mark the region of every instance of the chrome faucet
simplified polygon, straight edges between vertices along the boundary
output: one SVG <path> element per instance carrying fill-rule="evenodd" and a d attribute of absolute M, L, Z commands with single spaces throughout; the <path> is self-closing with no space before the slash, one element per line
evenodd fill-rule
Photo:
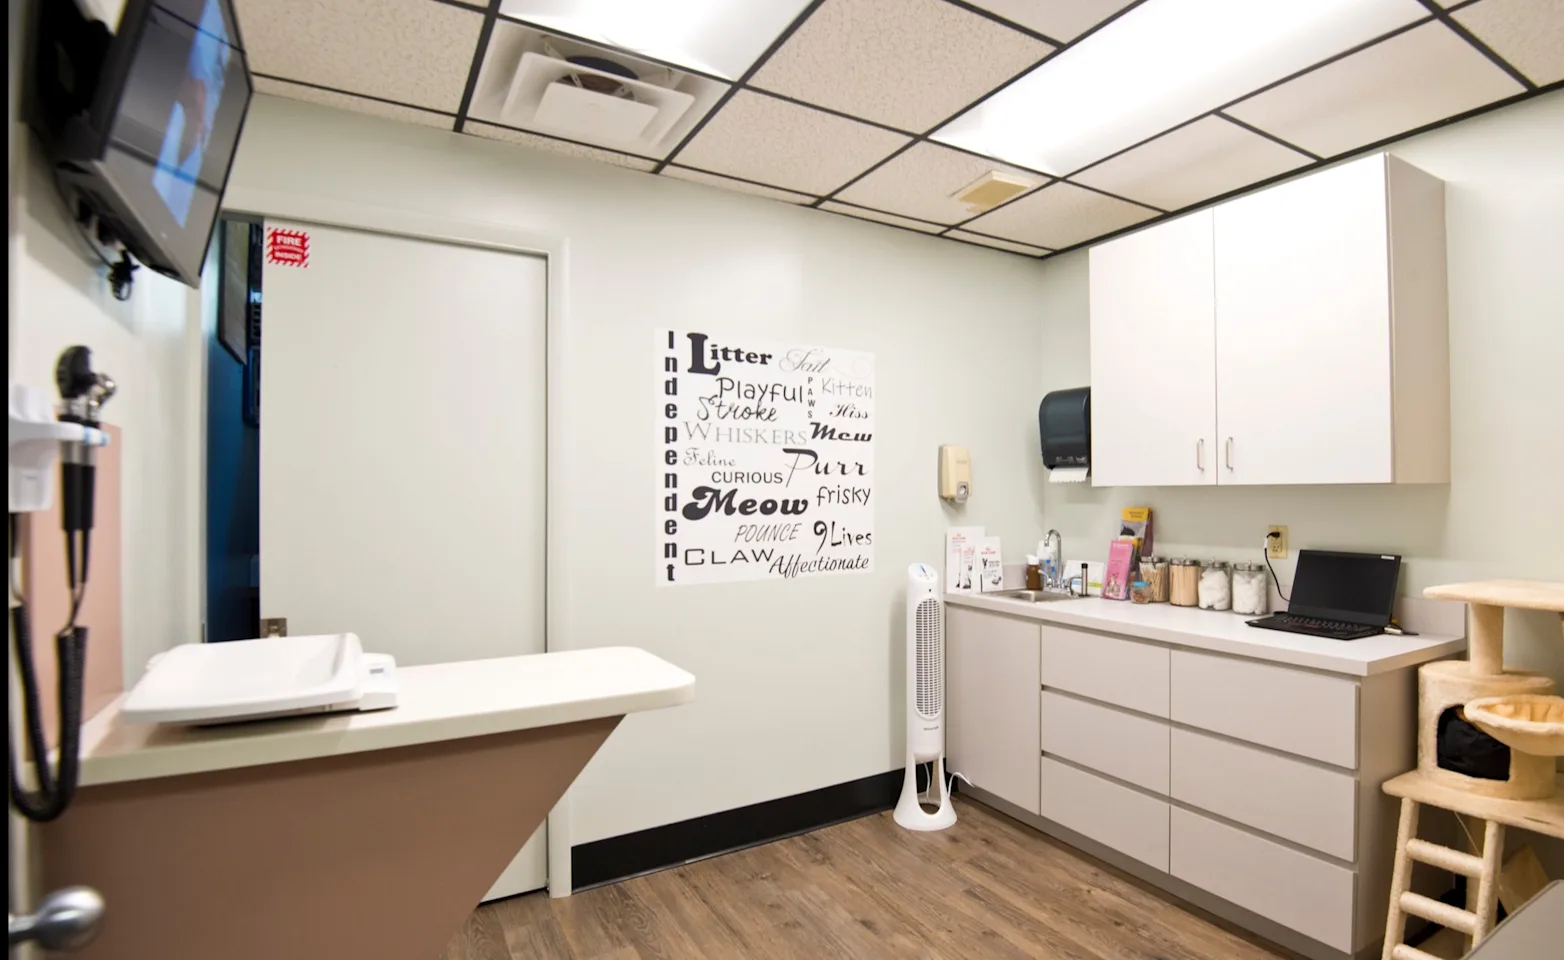
<path fill-rule="evenodd" d="M 1043 565 L 1043 589 L 1050 592 L 1068 592 L 1069 582 L 1064 576 L 1062 556 L 1062 537 L 1056 529 L 1049 529 L 1046 534 L 1043 543 L 1044 556 L 1038 559 Z"/>

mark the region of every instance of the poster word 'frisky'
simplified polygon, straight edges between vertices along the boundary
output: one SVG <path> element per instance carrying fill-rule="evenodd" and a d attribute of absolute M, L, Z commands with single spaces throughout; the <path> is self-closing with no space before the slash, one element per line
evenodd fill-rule
<path fill-rule="evenodd" d="M 665 586 L 773 579 L 784 580 L 810 575 L 873 570 L 873 518 L 874 357 L 863 352 L 678 331 L 660 331 L 658 396 L 660 448 L 657 579 Z"/>

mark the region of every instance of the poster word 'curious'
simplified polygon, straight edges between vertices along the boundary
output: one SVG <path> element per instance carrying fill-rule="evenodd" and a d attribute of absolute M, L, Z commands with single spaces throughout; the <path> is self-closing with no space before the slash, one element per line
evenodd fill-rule
<path fill-rule="evenodd" d="M 670 585 L 789 579 L 809 575 L 873 570 L 873 519 L 874 357 L 864 352 L 677 331 L 660 331 L 658 399 L 661 464 L 658 497 L 658 582 Z"/>

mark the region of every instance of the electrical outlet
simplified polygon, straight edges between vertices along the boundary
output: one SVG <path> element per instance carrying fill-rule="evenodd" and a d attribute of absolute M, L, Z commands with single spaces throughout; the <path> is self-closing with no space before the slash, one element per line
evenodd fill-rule
<path fill-rule="evenodd" d="M 1284 559 L 1288 557 L 1288 528 L 1284 525 L 1270 525 L 1268 529 L 1268 534 L 1278 534 L 1268 539 L 1267 544 L 1267 556 L 1272 559 Z"/>

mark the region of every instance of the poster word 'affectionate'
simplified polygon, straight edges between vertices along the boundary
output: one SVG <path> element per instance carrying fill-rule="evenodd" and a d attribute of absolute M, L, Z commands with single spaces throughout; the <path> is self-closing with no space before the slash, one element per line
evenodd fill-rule
<path fill-rule="evenodd" d="M 746 338 L 726 339 L 700 332 L 660 331 L 659 335 L 661 468 L 658 495 L 658 581 L 666 585 L 715 583 L 873 570 L 873 493 L 874 363 L 872 353 L 772 343 Z"/>

